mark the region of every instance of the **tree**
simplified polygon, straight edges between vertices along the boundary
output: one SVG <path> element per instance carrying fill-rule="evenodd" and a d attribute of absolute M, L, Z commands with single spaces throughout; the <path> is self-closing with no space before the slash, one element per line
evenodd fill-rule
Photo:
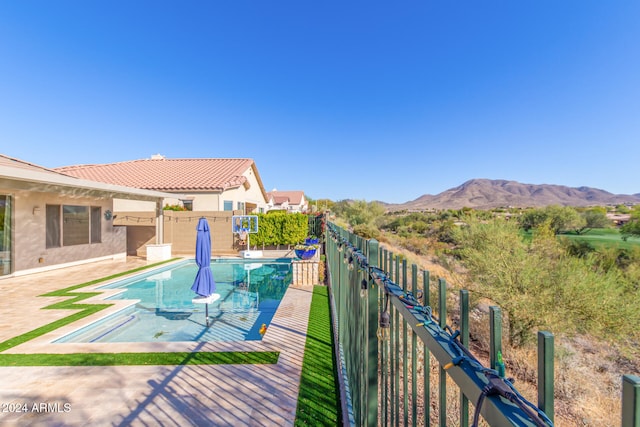
<path fill-rule="evenodd" d="M 478 295 L 493 300 L 505 311 L 509 324 L 509 342 L 514 345 L 519 345 L 531 339 L 532 330 L 543 325 L 554 308 L 553 299 L 554 290 L 549 288 L 547 280 L 540 280 L 541 272 L 540 266 L 544 264 L 540 255 L 543 251 L 531 251 L 527 243 L 522 240 L 516 224 L 497 220 L 488 222 L 470 221 L 467 226 L 454 229 L 455 240 L 461 245 L 458 253 L 471 278 L 470 289 Z M 543 245 L 542 239 L 547 234 L 541 231 L 538 235 L 539 245 Z"/>
<path fill-rule="evenodd" d="M 545 220 L 547 216 L 544 209 L 530 209 L 526 211 L 519 217 L 519 221 L 520 227 L 527 231 L 537 227 L 542 224 Z"/>
<path fill-rule="evenodd" d="M 623 225 L 620 230 L 623 238 L 625 241 L 629 237 L 640 237 L 640 205 L 636 205 L 631 213 L 630 221 Z"/>
<path fill-rule="evenodd" d="M 568 231 L 582 228 L 586 223 L 586 221 L 573 207 L 553 205 L 546 208 L 547 216 L 551 222 L 551 229 L 557 234 Z"/>
<path fill-rule="evenodd" d="M 608 227 L 612 222 L 607 218 L 605 208 L 595 208 L 589 209 L 581 213 L 581 215 L 585 221 L 583 225 L 575 229 L 576 233 L 579 235 L 592 229 L 597 228 L 604 228 Z"/>
<path fill-rule="evenodd" d="M 625 214 L 630 212 L 630 210 L 626 205 L 622 204 L 616 206 L 615 211 L 621 214 Z"/>
<path fill-rule="evenodd" d="M 574 208 L 565 206 L 553 205 L 543 208 L 531 209 L 523 214 L 520 218 L 519 222 L 521 227 L 527 231 L 531 229 L 536 228 L 548 221 L 553 232 L 557 234 L 571 230 L 579 229 L 585 226 L 586 221 Z"/>
<path fill-rule="evenodd" d="M 368 225 L 373 225 L 376 220 L 384 215 L 385 211 L 384 207 L 380 203 L 374 202 L 367 202 L 363 200 L 358 200 L 354 201 L 341 201 L 336 203 L 335 206 L 336 214 L 346 220 L 352 226 L 363 224 Z"/>
<path fill-rule="evenodd" d="M 455 230 L 457 251 L 470 279 L 469 289 L 479 296 L 495 301 L 505 312 L 508 323 L 508 336 L 511 344 L 518 345 L 534 338 L 534 330 L 541 327 L 550 330 L 558 330 L 568 333 L 587 333 L 600 337 L 624 336 L 637 341 L 639 334 L 637 326 L 640 321 L 640 312 L 637 308 L 637 301 L 640 296 L 636 281 L 627 279 L 619 268 L 600 268 L 597 253 L 586 253 L 580 257 L 570 256 L 556 237 L 549 220 L 537 227 L 530 243 L 522 239 L 516 225 L 505 221 L 482 222 L 470 220 L 468 224 Z"/>

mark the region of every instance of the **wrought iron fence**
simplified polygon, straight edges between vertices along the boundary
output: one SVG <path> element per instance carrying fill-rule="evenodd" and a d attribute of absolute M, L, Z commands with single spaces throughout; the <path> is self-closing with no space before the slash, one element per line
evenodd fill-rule
<path fill-rule="evenodd" d="M 489 310 L 489 359 L 486 367 L 469 351 L 469 293 L 462 289 L 457 296 L 456 331 L 447 324 L 447 284 L 441 277 L 432 285 L 429 271 L 420 271 L 415 264 L 409 268 L 405 259 L 381 247 L 377 241 L 364 239 L 332 223 L 326 223 L 325 247 L 338 360 L 341 377 L 344 424 L 359 426 L 416 426 L 445 425 L 475 426 L 481 423 L 492 426 L 552 426 L 554 417 L 554 364 L 553 335 L 548 332 L 538 332 L 538 392 L 536 405 L 524 398 L 506 375 L 502 358 L 502 318 L 500 308 L 492 305 Z M 628 375 L 623 378 L 622 427 L 640 427 L 640 378 Z"/>

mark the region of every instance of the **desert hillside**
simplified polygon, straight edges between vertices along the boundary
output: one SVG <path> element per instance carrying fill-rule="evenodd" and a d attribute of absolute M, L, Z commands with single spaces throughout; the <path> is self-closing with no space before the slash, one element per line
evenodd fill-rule
<path fill-rule="evenodd" d="M 640 195 L 615 195 L 604 190 L 588 187 L 580 187 L 576 188 L 559 185 L 539 184 L 527 184 L 506 180 L 472 179 L 459 186 L 442 192 L 436 195 L 423 195 L 414 200 L 401 204 L 390 204 L 386 205 L 389 210 L 396 210 L 413 209 L 417 210 L 430 209 L 459 209 L 465 207 L 481 209 L 486 209 L 511 206 L 516 207 L 539 207 L 553 205 L 573 206 L 577 207 L 582 206 L 632 203 L 640 203 Z"/>

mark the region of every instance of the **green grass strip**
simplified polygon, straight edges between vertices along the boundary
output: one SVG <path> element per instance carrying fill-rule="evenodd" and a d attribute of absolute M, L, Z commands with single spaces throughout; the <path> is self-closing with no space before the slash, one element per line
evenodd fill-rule
<path fill-rule="evenodd" d="M 277 364 L 280 352 L 184 352 L 166 353 L 152 352 L 150 353 L 83 353 L 61 354 L 0 354 L 0 366 L 10 367 L 27 366 L 130 366 L 161 365 L 202 365 L 225 364 Z"/>
<path fill-rule="evenodd" d="M 0 343 L 0 353 L 38 337 L 109 307 L 114 304 L 77 304 L 81 301 L 100 294 L 100 292 L 72 292 L 72 291 L 134 273 L 161 265 L 179 259 L 175 258 L 173 259 L 159 262 L 112 275 L 41 295 L 41 297 L 70 297 L 71 299 L 60 302 L 45 307 L 42 309 L 63 309 L 82 310 L 71 315 L 42 326 L 33 330 Z"/>
<path fill-rule="evenodd" d="M 341 425 L 341 408 L 339 400 L 338 381 L 336 374 L 336 365 L 330 313 L 330 304 L 328 296 L 328 288 L 324 286 L 314 286 L 313 295 L 311 304 L 303 362 L 302 373 L 296 415 L 295 426 L 332 426 Z"/>

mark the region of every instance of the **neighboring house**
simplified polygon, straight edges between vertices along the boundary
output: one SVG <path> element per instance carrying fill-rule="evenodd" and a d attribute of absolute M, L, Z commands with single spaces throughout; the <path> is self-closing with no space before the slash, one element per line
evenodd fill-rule
<path fill-rule="evenodd" d="M 612 221 L 615 226 L 620 227 L 624 225 L 629 222 L 631 218 L 630 214 L 608 213 L 606 215 L 608 219 Z"/>
<path fill-rule="evenodd" d="M 279 191 L 275 189 L 267 193 L 268 200 L 270 201 L 270 209 L 277 210 L 284 210 L 290 212 L 306 212 L 308 209 L 308 204 L 303 191 Z"/>
<path fill-rule="evenodd" d="M 240 211 L 245 214 L 267 212 L 267 196 L 254 161 L 247 158 L 206 158 L 168 159 L 161 155 L 154 155 L 149 159 L 145 159 L 106 164 L 81 165 L 62 167 L 55 170 L 75 177 L 125 186 L 171 193 L 178 193 L 185 196 L 164 199 L 164 205 L 182 205 L 193 211 Z M 140 211 L 152 210 L 153 206 L 127 201 L 115 200 L 114 205 L 115 212 Z"/>
<path fill-rule="evenodd" d="M 91 181 L 74 177 L 27 162 L 0 154 L 0 277 L 10 275 L 20 275 L 106 259 L 126 258 L 126 227 L 113 226 L 114 199 L 140 201 L 156 206 L 154 215 L 157 223 L 163 224 L 162 200 L 173 195 L 161 192 Z M 156 231 L 156 243 L 162 242 L 163 233 L 162 229 Z"/>

